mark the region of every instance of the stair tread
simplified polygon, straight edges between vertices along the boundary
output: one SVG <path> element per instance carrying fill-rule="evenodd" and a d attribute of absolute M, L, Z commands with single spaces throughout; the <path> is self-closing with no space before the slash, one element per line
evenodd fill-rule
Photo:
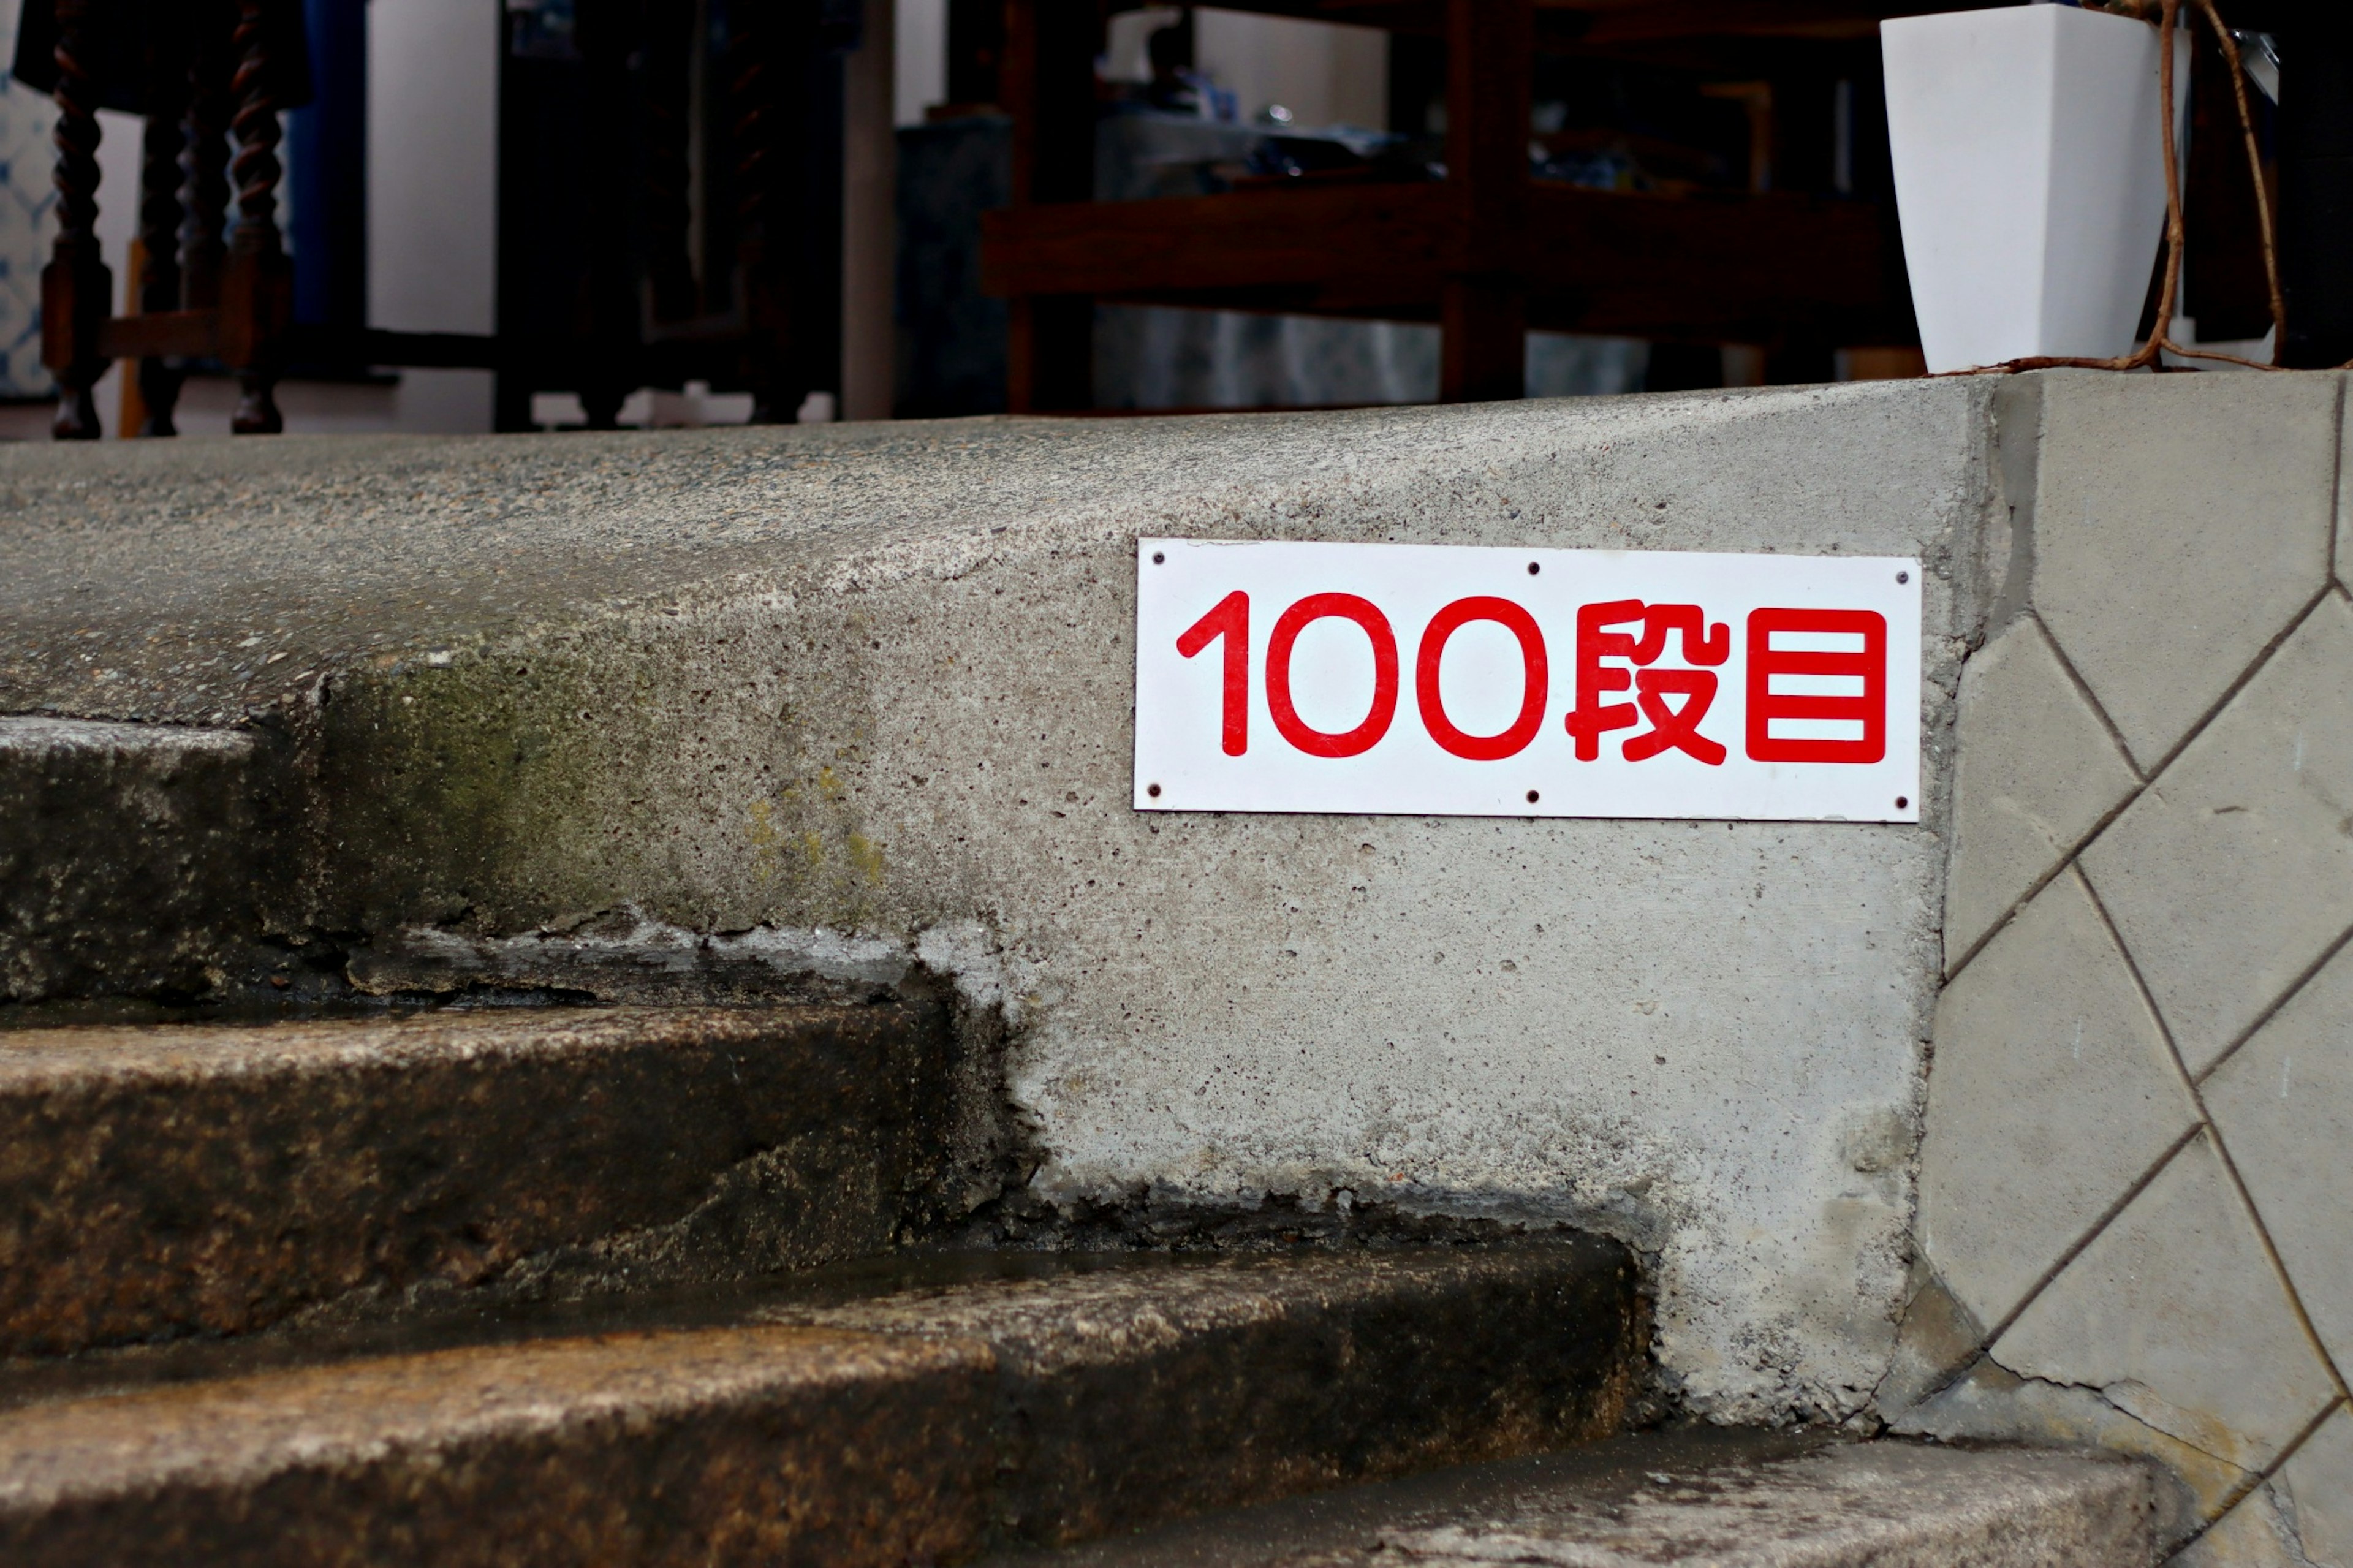
<path fill-rule="evenodd" d="M 1529 1568 L 1880 1568 L 1892 1563 L 1968 1563 L 1976 1568 L 2026 1568 L 2063 1562 L 2074 1568 L 2143 1568 L 2153 1560 L 2155 1497 L 2147 1468 L 2121 1455 L 2017 1447 L 1966 1449 L 1891 1441 L 1859 1443 L 1831 1435 L 1704 1427 L 1619 1436 L 1570 1452 L 1526 1457 L 1324 1491 L 1062 1549 L 999 1552 L 980 1568 L 1468 1568 L 1509 1563 Z"/>
<path fill-rule="evenodd" d="M 777 1021 L 816 1016 L 812 1010 L 790 1008 L 583 1006 L 463 1009 L 283 1018 L 247 1023 L 102 1024 L 0 1030 L 0 1094 L 61 1083 L 316 1071 L 370 1062 L 408 1065 L 484 1057 L 526 1059 L 668 1041 L 756 1042 L 776 1032 Z"/>
<path fill-rule="evenodd" d="M 969 1340 L 854 1334 L 756 1323 L 735 1328 L 609 1334 L 512 1345 L 474 1346 L 290 1370 L 29 1407 L 0 1417 L 0 1511 L 48 1506 L 66 1500 L 189 1484 L 248 1483 L 287 1468 L 365 1465 L 376 1453 L 549 1431 L 613 1415 L 640 1421 L 753 1398 L 784 1399 L 803 1389 L 987 1371 L 987 1347 Z"/>
<path fill-rule="evenodd" d="M 800 1006 L 762 1008 L 529 1008 L 205 1026 L 111 1026 L 0 1031 L 0 1355 L 47 1355 L 179 1335 L 248 1333 L 329 1302 L 376 1300 L 392 1310 L 415 1292 L 556 1286 L 551 1268 L 586 1290 L 628 1275 L 631 1286 L 812 1267 L 889 1247 L 939 1168 L 958 1102 L 946 1015 L 931 1006 Z"/>
<path fill-rule="evenodd" d="M 1630 1395 L 1643 1333 L 1630 1260 L 1610 1244 L 1576 1238 L 1497 1247 L 1061 1261 L 1042 1273 L 900 1288 L 871 1300 L 750 1302 L 738 1321 L 423 1350 L 41 1402 L 0 1413 L 0 1557 L 16 1563 L 85 1561 L 168 1550 L 253 1563 L 372 1561 L 388 1554 L 448 1562 L 659 1561 L 739 1526 L 757 1536 L 714 1559 L 873 1562 L 971 1555 L 997 1534 L 1050 1542 L 1349 1479 L 1593 1438 L 1615 1428 Z M 481 1522 L 491 1498 L 502 1522 L 491 1553 Z"/>
<path fill-rule="evenodd" d="M 1078 1254 L 1048 1276 L 987 1278 L 915 1287 L 844 1301 L 785 1301 L 761 1309 L 763 1318 L 842 1331 L 985 1337 L 1004 1355 L 1041 1369 L 1132 1357 L 1209 1331 L 1240 1328 L 1382 1293 L 1390 1297 L 1399 1332 L 1418 1332 L 1410 1316 L 1419 1300 L 1443 1292 L 1491 1289 L 1557 1275 L 1565 1260 L 1577 1260 L 1578 1270 L 1607 1268 L 1616 1248 L 1580 1236 L 1531 1243 L 1456 1247 L 1409 1247 L 1347 1252 L 1250 1252 L 1098 1258 Z M 1571 1321 L 1551 1326 L 1564 1333 L 1579 1331 Z"/>

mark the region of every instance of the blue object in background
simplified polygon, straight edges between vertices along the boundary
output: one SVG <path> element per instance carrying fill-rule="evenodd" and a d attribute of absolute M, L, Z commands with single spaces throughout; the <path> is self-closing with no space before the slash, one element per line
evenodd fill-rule
<path fill-rule="evenodd" d="M 942 121 L 898 130 L 895 413 L 902 417 L 941 417 L 1002 412 L 1006 405 L 1008 304 L 983 293 L 980 285 L 980 214 L 1010 201 L 1011 121 L 992 114 Z"/>
<path fill-rule="evenodd" d="M 307 106 L 290 111 L 286 218 L 289 247 L 295 259 L 295 318 L 298 322 L 357 329 L 366 325 L 366 0 L 303 0 L 315 96 Z"/>

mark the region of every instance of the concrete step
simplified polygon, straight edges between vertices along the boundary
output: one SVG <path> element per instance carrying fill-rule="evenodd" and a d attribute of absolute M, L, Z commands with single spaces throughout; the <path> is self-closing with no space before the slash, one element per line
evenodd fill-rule
<path fill-rule="evenodd" d="M 2147 1568 L 2156 1560 L 2155 1489 L 2146 1464 L 2114 1454 L 2009 1448 L 1967 1449 L 1757 1430 L 1702 1428 L 1621 1436 L 1586 1447 L 1326 1491 L 1060 1550 L 1019 1550 L 994 1554 L 983 1568 Z"/>
<path fill-rule="evenodd" d="M 873 1563 L 962 1562 L 992 1546 L 1060 1543 L 1355 1479 L 1509 1456 L 1608 1436 L 1641 1393 L 1648 1327 L 1630 1258 L 1614 1245 L 1575 1239 L 1496 1247 L 1099 1260 L 999 1253 L 966 1260 L 965 1278 L 846 1300 L 781 1297 L 696 1329 L 649 1323 L 593 1334 L 362 1357 L 38 1401 L 0 1413 L 0 1559 L 16 1568 L 138 1561 L 252 1564 Z"/>
<path fill-rule="evenodd" d="M 262 782 L 265 741 L 254 731 L 28 716 L 0 716 L 0 1002 L 107 995 L 171 998 L 210 994 L 230 988 L 262 963 L 253 883 L 270 868 L 284 877 L 283 858 L 265 853 L 276 815 Z"/>
<path fill-rule="evenodd" d="M 138 1341 L 251 1332 L 302 1313 L 383 1311 L 471 1291 L 543 1296 L 750 1276 L 874 1253 L 922 1226 L 976 1136 L 946 1008 L 906 1005 L 762 1009 L 517 1008 L 224 1026 L 0 1030 L 0 1356 L 55 1355 Z"/>

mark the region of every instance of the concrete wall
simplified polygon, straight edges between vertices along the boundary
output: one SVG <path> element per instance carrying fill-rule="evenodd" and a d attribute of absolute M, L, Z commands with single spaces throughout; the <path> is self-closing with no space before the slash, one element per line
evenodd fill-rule
<path fill-rule="evenodd" d="M 2341 1373 L 2353 1345 L 2353 629 L 2339 485 L 2340 377 L 2139 379 L 2078 374 L 2023 378 L 2002 388 L 2003 506 L 1991 620 L 1961 679 L 1953 853 L 1944 907 L 1947 985 L 1937 1010 L 1920 1182 L 1919 1270 L 1904 1370 L 1884 1400 L 1905 1429 L 2085 1438 L 2160 1456 L 2183 1477 L 2175 1535 L 2221 1521 L 2190 1552 L 2194 1562 L 2295 1563 L 2353 1562 L 2353 1430 Z"/>
<path fill-rule="evenodd" d="M 1947 725 L 1992 491 L 1989 384 L 1947 383 L 1343 415 L 1124 423 L 1043 421 L 401 444 L 283 443 L 113 458 L 0 453 L 19 523 L 0 706 L 210 722 L 259 713 L 305 749 L 321 833 L 276 889 L 278 930 L 370 932 L 351 962 L 363 984 L 398 988 L 452 961 L 545 978 L 565 952 L 734 932 L 849 980 L 923 962 L 956 973 L 1015 1030 L 1010 1085 L 1040 1157 L 1034 1195 L 1058 1205 L 1372 1205 L 1595 1226 L 1651 1255 L 1665 1367 L 1698 1407 L 1733 1418 L 1861 1411 L 1886 1365 L 1905 1291 L 1912 1153 L 1938 966 Z M 1928 816 L 1918 826 L 1135 815 L 1128 806 L 1134 536 L 1140 533 L 1918 555 L 1926 564 Z M 120 557 L 104 606 L 71 590 Z"/>
<path fill-rule="evenodd" d="M 261 727 L 295 757 L 318 835 L 286 850 L 271 919 L 290 941 L 354 932 L 349 974 L 380 990 L 480 975 L 529 984 L 673 963 L 680 954 L 886 989 L 928 965 L 1005 1021 L 1012 1094 L 1039 1160 L 1029 1196 L 1078 1210 L 1288 1201 L 1584 1224 L 1633 1241 L 1659 1289 L 1660 1364 L 1699 1410 L 1731 1419 L 1809 1415 L 1947 1435 L 2080 1438 L 2159 1456 L 2179 1475 L 2168 1527 L 2199 1563 L 2353 1561 L 2353 1430 L 2339 1370 L 2352 1330 L 2353 1119 L 2353 624 L 2339 470 L 2342 377 L 2051 375 L 1567 403 L 1155 422 L 1029 421 L 432 442 L 299 442 L 0 450 L 13 571 L 0 584 L 0 710 Z M 1926 812 L 1919 826 L 1138 815 L 1128 809 L 1134 537 L 1139 534 L 1918 554 L 1926 565 Z"/>
<path fill-rule="evenodd" d="M 924 123 L 928 109 L 947 100 L 947 7 L 945 0 L 894 0 L 892 31 L 894 123 L 902 127 Z"/>

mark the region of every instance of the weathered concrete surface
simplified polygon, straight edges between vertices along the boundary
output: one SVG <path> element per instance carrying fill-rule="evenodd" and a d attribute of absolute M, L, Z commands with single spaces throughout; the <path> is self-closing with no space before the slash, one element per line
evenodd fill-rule
<path fill-rule="evenodd" d="M 2064 371 L 2043 377 L 2039 474 L 2032 525 L 2032 603 L 2143 770 L 2153 772 L 2317 593 L 2328 575 L 2336 500 L 2341 374 L 2266 376 L 2218 386 L 2210 376 L 2128 377 Z"/>
<path fill-rule="evenodd" d="M 1016 1030 L 1012 1086 L 1043 1157 L 1035 1190 L 1056 1201 L 1385 1203 L 1606 1227 L 1656 1256 L 1662 1361 L 1701 1407 L 1728 1415 L 1859 1409 L 1884 1367 L 1904 1283 L 1911 1156 L 1938 952 L 1949 696 L 1977 602 L 1978 531 L 1994 495 L 1988 384 L 1953 381 L 1551 405 L 1127 423 L 1038 421 L 459 441 L 335 441 L 0 454 L 13 572 L 0 592 L 0 708 L 216 723 L 263 712 L 305 760 L 301 873 L 269 889 L 275 926 L 359 934 L 362 983 L 405 985 L 419 952 L 486 942 L 495 963 L 600 922 L 878 942 L 958 980 Z M 1928 810 L 1922 826 L 1137 816 L 1128 809 L 1134 536 L 1144 533 L 1567 546 L 1916 553 L 1926 562 Z"/>
<path fill-rule="evenodd" d="M 2110 377 L 2070 373 L 2010 379 L 1997 395 L 2004 504 L 1991 539 L 1990 640 L 1964 676 L 1946 952 L 1952 977 L 1940 1007 L 1923 1148 L 1920 1328 L 1907 1324 L 1882 1415 L 1924 1434 L 2094 1442 L 2160 1458 L 2170 1471 L 2162 1535 L 2187 1568 L 2294 1565 L 2292 1512 L 2342 1517 L 2349 1502 L 2326 1458 L 2304 1463 L 2322 1414 L 2343 1396 L 2353 1232 L 2343 1224 L 2345 988 L 2335 971 L 2353 925 L 2353 625 L 2330 541 L 2348 537 L 2340 375 Z M 2072 698 L 2045 672 L 2022 690 L 2014 639 L 2038 627 L 2075 689 Z M 1981 726 L 1972 699 L 2011 682 L 2006 722 Z M 2013 912 L 2001 906 L 2030 873 L 2044 885 Z M 2306 1476 L 2290 1509 L 2282 1477 Z"/>
<path fill-rule="evenodd" d="M 1279 1497 L 1360 1477 L 1524 1453 L 1609 1436 L 1645 1392 L 1648 1310 L 1630 1260 L 1612 1245 L 1588 1240 L 1515 1247 L 1298 1258 L 1236 1257 L 1208 1266 L 1114 1270 L 1047 1281 L 988 1283 L 775 1315 L 834 1330 L 981 1336 L 991 1343 L 1005 1394 L 1022 1413 L 997 1513 L 1020 1538 L 1078 1540 L 1232 1502 Z"/>
<path fill-rule="evenodd" d="M 2030 616 L 2017 618 L 1969 658 L 1959 689 L 1954 829 L 1946 903 L 1947 963 L 1956 967 L 2129 795 L 2139 782 L 2099 715 L 2066 671 L 2039 623 Z"/>
<path fill-rule="evenodd" d="M 1604 1435 L 1618 1424 L 1642 1365 L 1641 1308 L 1630 1258 L 1612 1245 L 1155 1263 L 950 1287 L 857 1305 L 754 1311 L 726 1326 L 457 1348 L 43 1404 L 0 1414 L 0 1557 L 15 1566 L 141 1561 L 239 1563 L 901 1563 L 965 1559 L 992 1542 L 1058 1542 L 1323 1484 L 1525 1451 Z"/>
<path fill-rule="evenodd" d="M 2275 1484 L 2286 1492 L 2302 1547 L 2311 1561 L 2336 1568 L 2353 1562 L 2353 1409 L 2341 1405 L 2284 1466 Z"/>
<path fill-rule="evenodd" d="M 2031 1305 L 1991 1347 L 1995 1361 L 2023 1377 L 2095 1389 L 2137 1420 L 2246 1471 L 2260 1473 L 2280 1458 L 2338 1396 L 2327 1366 L 2310 1340 L 2210 1141 L 2200 1138 L 2186 1147 Z"/>
<path fill-rule="evenodd" d="M 2168 1552 L 2190 1538 L 2258 1478 L 2137 1418 L 2094 1389 L 2020 1378 L 1982 1356 L 1962 1376 L 1892 1424 L 1897 1434 L 1933 1436 L 1944 1441 L 2025 1442 L 2063 1446 L 2092 1446 L 2155 1461 L 2158 1542 Z"/>
<path fill-rule="evenodd" d="M 2191 1072 L 2200 1076 L 2252 1029 L 2353 924 L 2353 601 L 2335 591 L 2322 597 L 2270 658 L 2158 780 L 2085 849 L 2081 860 L 2128 944 Z"/>
<path fill-rule="evenodd" d="M 2353 1362 L 2353 1246 L 2347 1245 L 2346 1218 L 2353 1205 L 2353 1054 L 2345 1047 L 2353 1009 L 2353 947 L 2343 948 L 2201 1086 L 2205 1103 L 2322 1343 L 2341 1367 Z M 2338 1505 L 2353 1511 L 2353 1484 Z"/>
<path fill-rule="evenodd" d="M 1804 1436 L 1747 1433 L 1659 1435 L 1621 1438 L 1577 1452 L 1513 1461 L 1292 1500 L 1052 1553 L 1003 1554 L 987 1568 L 1457 1568 L 1504 1563 L 1577 1568 L 2144 1568 L 2153 1561 L 2151 1476 L 2143 1465 L 2105 1456 L 2019 1449 L 1962 1450 L 1892 1443 L 1852 1445 Z"/>
<path fill-rule="evenodd" d="M 2130 1185 L 2147 1173 L 2195 1124 L 2199 1109 L 2080 876 L 2071 868 L 2051 882 L 1946 989 L 1937 1010 L 1937 1057 L 1927 1096 L 1929 1132 L 1921 1148 L 1918 1232 L 1945 1287 L 1988 1330 L 2004 1323 Z"/>
<path fill-rule="evenodd" d="M 986 1345 L 968 1340 L 892 1339 L 750 1328 L 447 1352 L 17 1411 L 0 1419 L 0 1556 L 25 1568 L 138 1562 L 326 1565 L 413 1563 L 508 1568 L 598 1562 L 686 1565 L 724 1561 L 895 1565 L 968 1553 L 986 1537 L 992 1371 Z"/>
<path fill-rule="evenodd" d="M 260 742 L 245 731 L 0 717 L 0 1000 L 104 994 L 140 996 L 203 995 L 250 963 L 260 930 L 251 884 L 265 870 L 253 853 L 269 816 L 255 777 Z"/>
<path fill-rule="evenodd" d="M 469 1289 L 548 1294 L 750 1276 L 879 1252 L 955 1202 L 974 1119 L 944 1007 L 750 1009 L 523 1009 L 238 1026 L 0 1030 L 0 1354 L 53 1354 L 178 1335 L 244 1333 L 355 1292 L 396 1305 Z"/>

